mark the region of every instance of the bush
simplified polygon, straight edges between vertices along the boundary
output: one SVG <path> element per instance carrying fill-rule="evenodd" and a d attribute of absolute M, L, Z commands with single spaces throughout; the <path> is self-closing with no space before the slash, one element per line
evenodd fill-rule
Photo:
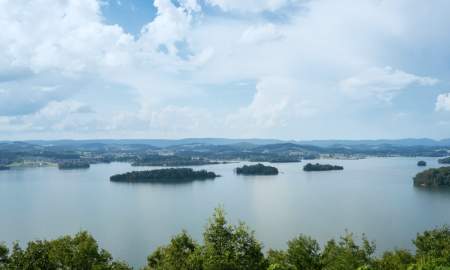
<path fill-rule="evenodd" d="M 83 270 L 91 269 L 114 270 L 120 270 L 131 269 L 129 266 L 121 262 L 113 261 L 111 255 L 105 250 L 99 248 L 95 239 L 86 232 L 79 232 L 75 237 L 65 236 L 52 241 L 40 240 L 29 242 L 27 248 L 23 249 L 17 244 L 14 245 L 13 249 L 8 261 L 6 269 L 29 270 L 39 269 L 54 270 L 64 269 Z"/>

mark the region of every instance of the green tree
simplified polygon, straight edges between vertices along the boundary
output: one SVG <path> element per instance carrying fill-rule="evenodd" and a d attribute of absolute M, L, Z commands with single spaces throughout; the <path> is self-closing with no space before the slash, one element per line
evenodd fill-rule
<path fill-rule="evenodd" d="M 172 238 L 169 245 L 162 247 L 160 247 L 148 257 L 148 265 L 147 269 L 170 270 L 184 269 L 189 270 L 189 269 L 196 270 L 202 268 L 201 256 L 200 251 L 201 253 L 200 246 L 187 234 L 188 233 L 184 231 L 176 236 Z"/>
<path fill-rule="evenodd" d="M 8 256 L 9 252 L 9 250 L 6 245 L 0 243 L 0 269 L 5 269 L 6 266 L 9 260 Z"/>
<path fill-rule="evenodd" d="M 215 209 L 215 211 L 204 233 L 204 268 L 214 270 L 223 270 L 246 269 L 250 270 L 255 269 L 265 269 L 267 266 L 262 250 L 262 245 L 255 239 L 254 234 L 242 222 L 238 227 L 229 225 L 225 218 L 225 214 L 222 208 Z"/>
<path fill-rule="evenodd" d="M 68 236 L 62 237 L 52 241 L 40 240 L 29 242 L 26 249 L 23 249 L 16 243 L 13 248 L 8 265 L 8 269 L 33 270 L 37 269 L 54 270 L 66 269 L 77 270 L 119 270 L 132 269 L 123 262 L 116 262 L 112 260 L 112 256 L 105 250 L 99 248 L 95 239 L 86 232 L 81 232 L 72 237 Z"/>
<path fill-rule="evenodd" d="M 422 267 L 423 269 L 427 269 L 426 267 L 450 266 L 450 228 L 447 226 L 442 226 L 444 227 L 437 228 L 423 232 L 422 234 L 418 234 L 416 238 L 413 242 L 416 248 L 417 265 L 414 267 Z"/>
<path fill-rule="evenodd" d="M 287 259 L 290 264 L 295 266 L 297 269 L 306 270 L 316 270 L 321 269 L 320 258 L 320 247 L 317 241 L 307 236 L 301 235 L 296 238 L 288 242 Z"/>
<path fill-rule="evenodd" d="M 267 259 L 270 266 L 269 267 L 270 270 L 296 270 L 297 268 L 293 265 L 289 263 L 288 259 L 287 252 L 280 250 L 272 250 L 272 249 L 268 251 L 267 255 Z"/>
<path fill-rule="evenodd" d="M 400 249 L 401 250 L 389 251 L 385 252 L 380 259 L 376 260 L 375 265 L 376 265 L 376 269 L 385 270 L 407 270 L 410 265 L 411 265 L 415 262 L 415 258 L 409 251 Z"/>
<path fill-rule="evenodd" d="M 450 270 L 450 266 L 443 264 L 441 260 L 433 258 L 419 258 L 416 263 L 411 264 L 407 269 L 410 270 Z"/>
<path fill-rule="evenodd" d="M 205 254 L 205 269 L 215 269 L 219 270 L 224 269 L 236 269 L 234 254 L 233 237 L 233 227 L 226 222 L 224 210 L 221 208 L 217 208 L 214 213 L 204 233 Z"/>
<path fill-rule="evenodd" d="M 354 240 L 352 234 L 348 233 L 342 237 L 339 242 L 332 240 L 328 241 L 321 256 L 321 260 L 324 270 L 347 270 L 358 269 L 359 267 L 370 266 L 372 262 L 372 257 L 371 257 L 375 250 L 375 245 L 373 242 L 369 242 L 364 235 L 362 241 L 363 242 L 362 246 L 357 245 Z"/>
<path fill-rule="evenodd" d="M 450 229 L 447 225 L 436 229 L 426 231 L 421 234 L 418 234 L 416 238 L 413 242 L 416 247 L 416 255 L 419 257 L 427 257 L 444 259 L 446 261 L 450 263 Z"/>
<path fill-rule="evenodd" d="M 264 269 L 267 267 L 265 258 L 262 252 L 262 244 L 255 238 L 254 233 L 243 223 L 241 223 L 235 228 L 234 233 L 233 241 L 234 246 L 237 269 Z"/>
<path fill-rule="evenodd" d="M 296 268 L 294 266 L 284 265 L 276 263 L 272 264 L 270 264 L 268 268 L 268 270 L 295 270 Z"/>

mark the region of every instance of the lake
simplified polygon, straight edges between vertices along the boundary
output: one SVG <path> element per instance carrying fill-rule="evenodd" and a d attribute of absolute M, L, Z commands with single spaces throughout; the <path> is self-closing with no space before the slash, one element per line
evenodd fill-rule
<path fill-rule="evenodd" d="M 87 230 L 92 233 L 102 247 L 110 251 L 116 259 L 122 259 L 136 267 L 145 265 L 147 257 L 157 246 L 168 243 L 170 237 L 185 229 L 197 240 L 201 240 L 204 227 L 216 206 L 223 205 L 231 222 L 244 221 L 253 229 L 266 248 L 286 248 L 286 242 L 301 233 L 309 235 L 322 242 L 338 237 L 347 230 L 358 234 L 365 233 L 370 240 L 376 240 L 378 252 L 396 247 L 413 249 L 411 241 L 418 232 L 445 224 L 450 224 L 450 189 L 435 190 L 413 187 L 412 177 L 423 168 L 415 166 L 419 158 L 370 158 L 358 160 L 321 160 L 320 162 L 345 166 L 344 171 L 314 172 L 302 172 L 302 166 L 307 162 L 274 164 L 282 172 L 276 176 L 236 176 L 232 169 L 245 163 L 220 164 L 194 167 L 213 171 L 223 176 L 214 180 L 177 184 L 139 184 L 113 183 L 108 180 L 111 175 L 133 170 L 152 169 L 158 167 L 133 167 L 126 163 L 98 164 L 84 170 L 61 171 L 56 168 L 31 168 L 0 171 L 0 240 L 10 244 L 16 240 L 23 244 L 30 240 L 57 237 L 66 234 L 73 234 L 81 230 Z M 438 167 L 436 158 L 421 158 L 431 167 Z"/>

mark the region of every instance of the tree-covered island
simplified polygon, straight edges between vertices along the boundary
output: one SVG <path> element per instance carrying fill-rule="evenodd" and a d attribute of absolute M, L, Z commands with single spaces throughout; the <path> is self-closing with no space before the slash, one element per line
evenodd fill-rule
<path fill-rule="evenodd" d="M 434 168 L 426 170 L 417 174 L 413 179 L 414 185 L 418 186 L 427 187 L 435 187 L 450 186 L 450 167 L 442 167 L 440 168 Z"/>
<path fill-rule="evenodd" d="M 128 173 L 114 175 L 110 177 L 110 181 L 117 182 L 127 182 L 131 183 L 135 182 L 146 183 L 162 183 L 185 182 L 199 180 L 213 179 L 220 176 L 211 171 L 201 170 L 195 171 L 190 168 L 168 168 L 166 169 L 158 169 L 152 170 L 140 171 L 126 172 Z"/>
<path fill-rule="evenodd" d="M 438 159 L 438 162 L 442 164 L 450 164 L 450 157 L 445 157 L 447 158 Z"/>
<path fill-rule="evenodd" d="M 277 175 L 279 172 L 277 168 L 275 167 L 270 166 L 266 166 L 260 163 L 253 165 L 245 165 L 241 167 L 236 168 L 236 174 L 247 175 Z"/>
<path fill-rule="evenodd" d="M 316 163 L 317 164 L 307 163 L 303 168 L 304 171 L 325 171 L 338 170 L 342 170 L 345 168 L 342 166 L 326 164 L 322 164 Z"/>
<path fill-rule="evenodd" d="M 426 166 L 427 164 L 425 161 L 421 160 L 419 162 L 418 160 L 417 166 Z"/>
<path fill-rule="evenodd" d="M 88 162 L 80 161 L 67 161 L 59 163 L 58 164 L 58 168 L 61 170 L 80 169 L 86 169 L 90 167 L 90 165 Z"/>
<path fill-rule="evenodd" d="M 11 169 L 7 166 L 0 165 L 0 171 L 4 170 L 8 170 Z"/>

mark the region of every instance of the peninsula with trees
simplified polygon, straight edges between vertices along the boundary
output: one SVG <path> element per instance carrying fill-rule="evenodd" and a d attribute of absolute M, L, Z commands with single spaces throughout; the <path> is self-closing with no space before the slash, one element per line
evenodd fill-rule
<path fill-rule="evenodd" d="M 447 158 L 438 159 L 438 162 L 442 164 L 450 164 L 450 157 L 445 157 Z"/>
<path fill-rule="evenodd" d="M 251 165 L 245 165 L 241 167 L 236 168 L 236 174 L 241 175 L 277 175 L 279 172 L 277 168 L 276 167 L 268 166 L 258 163 L 259 164 Z"/>
<path fill-rule="evenodd" d="M 338 170 L 342 170 L 345 168 L 342 166 L 327 164 L 323 164 L 315 163 L 317 164 L 307 163 L 303 168 L 304 171 L 325 171 Z"/>
<path fill-rule="evenodd" d="M 128 173 L 114 175 L 110 177 L 110 181 L 115 182 L 142 183 L 165 183 L 188 182 L 198 180 L 202 180 L 213 179 L 220 176 L 212 172 L 204 170 L 200 170 L 196 171 L 190 168 L 168 168 L 166 169 L 161 169 L 140 171 L 126 172 Z"/>
<path fill-rule="evenodd" d="M 426 170 L 417 174 L 413 179 L 414 184 L 415 186 L 428 187 L 446 187 L 450 186 L 450 167 L 442 167 L 440 168 L 434 168 Z"/>

